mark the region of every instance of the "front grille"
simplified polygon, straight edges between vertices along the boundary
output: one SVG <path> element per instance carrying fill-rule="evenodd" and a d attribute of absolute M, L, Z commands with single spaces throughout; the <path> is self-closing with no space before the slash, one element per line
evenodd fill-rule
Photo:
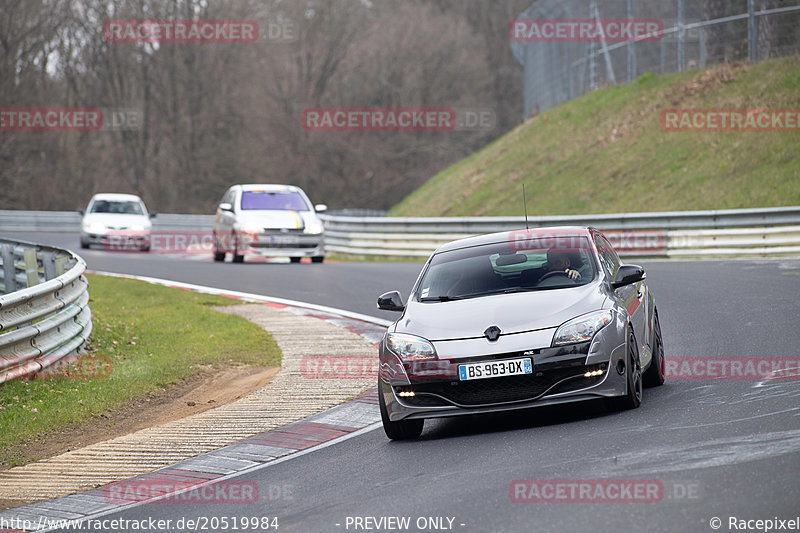
<path fill-rule="evenodd" d="M 437 407 L 450 406 L 450 403 L 440 398 L 429 395 L 417 395 L 413 397 L 401 398 L 402 402 L 412 406 L 423 407 Z"/>
<path fill-rule="evenodd" d="M 266 249 L 280 249 L 284 248 L 293 249 L 312 249 L 316 247 L 317 243 L 312 243 L 294 242 L 290 243 L 284 242 L 274 242 L 272 243 L 264 241 L 265 242 L 254 242 L 249 245 L 253 248 Z"/>
<path fill-rule="evenodd" d="M 564 368 L 541 372 L 537 372 L 533 375 L 513 376 L 463 381 L 456 381 L 416 384 L 412 387 L 416 395 L 412 400 L 407 399 L 403 401 L 421 406 L 442 405 L 442 401 L 426 394 L 439 396 L 455 404 L 468 406 L 534 400 L 546 393 L 553 385 L 567 378 L 581 376 L 574 381 L 580 381 L 581 388 L 599 381 L 603 377 L 584 378 L 582 374 L 586 370 L 573 368 Z M 570 379 L 558 388 L 571 382 Z"/>

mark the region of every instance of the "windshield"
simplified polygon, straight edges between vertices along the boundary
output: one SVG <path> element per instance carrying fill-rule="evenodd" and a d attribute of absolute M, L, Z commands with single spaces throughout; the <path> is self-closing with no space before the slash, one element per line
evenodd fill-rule
<path fill-rule="evenodd" d="M 133 201 L 97 200 L 93 204 L 90 210 L 90 213 L 122 214 L 133 215 L 144 215 L 141 203 Z"/>
<path fill-rule="evenodd" d="M 241 210 L 277 210 L 308 211 L 309 208 L 304 199 L 298 192 L 292 191 L 243 191 L 241 201 Z"/>
<path fill-rule="evenodd" d="M 596 270 L 588 238 L 576 237 L 557 238 L 560 247 L 554 247 L 553 237 L 525 240 L 525 249 L 517 250 L 509 243 L 499 243 L 440 253 L 434 256 L 420 283 L 416 296 L 419 301 L 446 301 L 494 294 L 559 289 L 585 285 L 594 278 Z"/>

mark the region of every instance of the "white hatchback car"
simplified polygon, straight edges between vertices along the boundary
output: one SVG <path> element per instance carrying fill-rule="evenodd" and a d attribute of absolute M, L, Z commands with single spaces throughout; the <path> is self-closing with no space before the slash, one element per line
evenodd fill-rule
<path fill-rule="evenodd" d="M 297 186 L 270 184 L 247 184 L 231 186 L 223 197 L 217 209 L 214 231 L 214 261 L 224 261 L 226 253 L 231 253 L 233 262 L 243 262 L 245 255 L 273 257 L 289 257 L 292 262 L 299 262 L 302 257 L 310 257 L 316 264 L 324 261 L 324 226 L 316 213 L 328 210 L 325 204 L 313 205 L 303 190 Z"/>
<path fill-rule="evenodd" d="M 106 193 L 100 193 L 93 196 L 85 210 L 78 210 L 82 217 L 80 239 L 80 244 L 83 249 L 89 248 L 93 244 L 99 244 L 107 247 L 119 244 L 124 244 L 126 249 L 132 247 L 147 252 L 150 248 L 151 219 L 155 217 L 156 213 L 148 213 L 144 203 L 140 197 L 132 194 Z M 125 243 L 118 242 L 124 238 Z"/>

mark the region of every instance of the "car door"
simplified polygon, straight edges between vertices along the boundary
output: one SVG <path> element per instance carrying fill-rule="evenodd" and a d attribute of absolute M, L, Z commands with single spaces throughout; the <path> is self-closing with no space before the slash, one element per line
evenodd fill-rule
<path fill-rule="evenodd" d="M 636 283 L 620 287 L 614 290 L 620 306 L 626 309 L 632 324 L 642 366 L 649 363 L 650 354 L 649 349 L 645 350 L 649 343 L 646 330 L 647 316 L 646 302 L 648 301 L 647 286 L 644 280 Z M 596 234 L 595 241 L 600 261 L 610 280 L 614 280 L 622 263 L 617 253 L 607 239 L 600 234 Z"/>

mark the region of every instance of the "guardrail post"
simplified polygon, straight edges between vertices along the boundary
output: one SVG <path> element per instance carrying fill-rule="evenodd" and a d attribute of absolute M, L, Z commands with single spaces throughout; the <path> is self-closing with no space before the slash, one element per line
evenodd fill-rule
<path fill-rule="evenodd" d="M 55 254 L 52 252 L 43 252 L 42 255 L 42 262 L 46 280 L 54 279 L 57 275 L 54 260 Z"/>
<path fill-rule="evenodd" d="M 14 262 L 13 250 L 13 246 L 8 244 L 3 244 L 0 248 L 0 254 L 2 254 L 4 282 L 4 293 L 8 294 L 17 290 L 16 275 L 16 270 Z"/>
<path fill-rule="evenodd" d="M 24 250 L 24 255 L 25 271 L 27 279 L 27 286 L 31 287 L 39 284 L 38 265 L 36 249 L 32 248 L 28 248 Z"/>
<path fill-rule="evenodd" d="M 64 272 L 64 265 L 68 262 L 68 258 L 62 256 L 55 259 L 54 264 L 55 269 L 56 277 L 61 276 Z"/>

